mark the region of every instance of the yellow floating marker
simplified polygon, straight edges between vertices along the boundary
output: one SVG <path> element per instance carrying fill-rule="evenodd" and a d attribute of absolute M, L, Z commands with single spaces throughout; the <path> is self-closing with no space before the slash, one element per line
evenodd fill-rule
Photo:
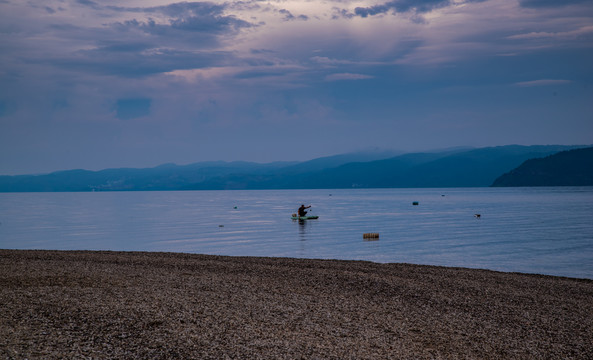
<path fill-rule="evenodd" d="M 363 239 L 379 239 L 379 233 L 364 233 L 363 235 Z"/>

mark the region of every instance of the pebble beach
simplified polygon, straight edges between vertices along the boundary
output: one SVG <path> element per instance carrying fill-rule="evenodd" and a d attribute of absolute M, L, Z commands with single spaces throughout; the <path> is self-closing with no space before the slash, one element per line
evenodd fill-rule
<path fill-rule="evenodd" d="M 592 359 L 593 352 L 593 280 L 471 269 L 401 264 L 378 264 L 373 262 L 279 258 L 235 257 L 171 253 L 21 250 L 0 250 L 0 359 L 167 359 L 171 358 L 198 359 Z"/>

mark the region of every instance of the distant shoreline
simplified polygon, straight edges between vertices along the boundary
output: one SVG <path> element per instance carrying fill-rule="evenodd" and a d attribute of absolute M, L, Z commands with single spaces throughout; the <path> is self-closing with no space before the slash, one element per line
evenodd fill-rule
<path fill-rule="evenodd" d="M 526 188 L 591 188 L 593 185 L 532 185 L 510 186 L 451 186 L 433 187 L 429 186 L 423 187 L 422 186 L 416 187 L 345 187 L 296 188 L 272 188 L 234 189 L 230 188 L 226 189 L 143 189 L 139 190 L 133 189 L 111 190 L 47 190 L 6 191 L 0 190 L 0 194 L 15 194 L 38 193 L 114 193 L 137 192 L 175 192 L 194 191 L 198 192 L 203 191 L 270 191 L 295 190 L 380 190 L 391 189 L 395 190 L 402 189 L 487 189 Z"/>
<path fill-rule="evenodd" d="M 0 250 L 0 300 L 4 307 L 0 315 L 0 358 L 67 358 L 76 356 L 118 358 L 302 358 L 535 358 L 540 357 L 585 359 L 593 356 L 593 280 L 456 268 L 402 264 L 383 264 L 360 261 L 218 256 L 172 253 L 82 251 Z"/>

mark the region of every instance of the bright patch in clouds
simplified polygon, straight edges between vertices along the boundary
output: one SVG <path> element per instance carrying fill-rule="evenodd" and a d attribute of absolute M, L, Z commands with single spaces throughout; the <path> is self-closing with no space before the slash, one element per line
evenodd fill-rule
<path fill-rule="evenodd" d="M 362 74 L 342 73 L 338 73 L 340 74 L 332 74 L 328 75 L 325 79 L 328 81 L 347 80 L 359 80 L 370 79 L 374 77 L 372 76 Z"/>
<path fill-rule="evenodd" d="M 564 85 L 569 84 L 572 82 L 569 80 L 561 80 L 545 79 L 541 79 L 543 80 L 539 80 L 520 82 L 516 83 L 517 86 L 525 87 L 538 86 L 559 85 Z"/>
<path fill-rule="evenodd" d="M 588 36 L 590 40 L 593 39 L 593 26 L 584 26 L 575 30 L 560 32 L 533 32 L 525 34 L 520 34 L 514 35 L 507 37 L 510 39 L 527 39 L 550 38 L 571 38 L 575 39 L 578 37 L 584 37 Z"/>

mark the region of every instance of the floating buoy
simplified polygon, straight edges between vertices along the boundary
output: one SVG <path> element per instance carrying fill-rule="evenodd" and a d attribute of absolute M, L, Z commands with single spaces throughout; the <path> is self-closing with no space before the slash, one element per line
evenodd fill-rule
<path fill-rule="evenodd" d="M 237 209 L 237 206 L 234 206 L 234 209 Z"/>
<path fill-rule="evenodd" d="M 220 228 L 224 227 L 224 225 L 218 225 L 219 229 Z"/>
<path fill-rule="evenodd" d="M 379 233 L 364 233 L 363 235 L 363 239 L 378 239 L 379 237 Z"/>
<path fill-rule="evenodd" d="M 415 201 L 411 204 L 414 205 L 419 205 L 419 202 Z"/>

